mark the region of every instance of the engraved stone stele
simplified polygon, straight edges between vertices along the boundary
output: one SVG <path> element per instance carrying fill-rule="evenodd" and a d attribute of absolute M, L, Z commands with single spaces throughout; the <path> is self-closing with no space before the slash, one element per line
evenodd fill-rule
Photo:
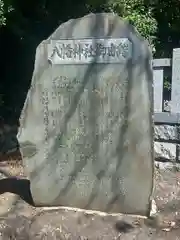
<path fill-rule="evenodd" d="M 151 52 L 146 41 L 140 37 L 133 27 L 114 14 L 103 13 L 99 14 L 90 14 L 82 18 L 71 20 L 63 24 L 46 40 L 37 47 L 33 77 L 21 115 L 18 137 L 26 173 L 31 182 L 31 190 L 34 201 L 37 206 L 67 206 L 107 212 L 148 215 L 150 211 L 150 201 L 153 189 L 153 133 L 152 110 L 153 82 L 151 64 Z"/>

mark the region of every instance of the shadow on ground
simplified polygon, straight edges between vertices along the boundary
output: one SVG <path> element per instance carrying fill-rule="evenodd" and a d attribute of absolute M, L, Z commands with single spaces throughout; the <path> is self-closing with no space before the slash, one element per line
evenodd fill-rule
<path fill-rule="evenodd" d="M 0 181 L 0 194 L 6 193 L 7 192 L 15 194 L 20 196 L 20 198 L 30 205 L 34 206 L 34 204 L 31 193 L 30 188 L 30 181 L 26 179 L 19 179 L 15 177 L 10 177 L 12 178 L 8 178 L 2 179 Z"/>

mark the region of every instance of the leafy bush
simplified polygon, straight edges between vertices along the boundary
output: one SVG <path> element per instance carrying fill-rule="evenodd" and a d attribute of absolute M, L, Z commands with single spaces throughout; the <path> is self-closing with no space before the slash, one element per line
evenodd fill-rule
<path fill-rule="evenodd" d="M 6 19 L 4 15 L 4 2 L 1 0 L 0 1 L 0 26 L 5 25 L 6 21 Z"/>
<path fill-rule="evenodd" d="M 145 1 L 143 0 L 109 0 L 108 4 L 110 11 L 116 13 L 122 17 L 127 20 L 134 26 L 135 26 L 138 31 L 144 38 L 148 40 L 152 48 L 152 51 L 155 52 L 155 44 L 157 28 L 157 22 L 155 18 L 153 16 L 153 8 L 149 5 L 145 4 Z"/>

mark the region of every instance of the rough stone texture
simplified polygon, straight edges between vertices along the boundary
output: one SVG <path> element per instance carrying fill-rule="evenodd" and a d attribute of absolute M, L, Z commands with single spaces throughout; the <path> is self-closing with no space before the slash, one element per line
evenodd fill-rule
<path fill-rule="evenodd" d="M 169 162 L 155 161 L 155 167 L 162 170 L 171 170 L 176 169 L 178 172 L 180 169 L 180 165 L 179 161 L 178 163 L 167 161 Z"/>
<path fill-rule="evenodd" d="M 31 183 L 31 192 L 35 205 L 48 206 L 61 205 L 112 212 L 119 212 L 149 215 L 149 206 L 153 185 L 153 156 L 152 89 L 153 79 L 151 65 L 151 55 L 147 42 L 139 36 L 133 27 L 124 22 L 117 15 L 101 13 L 103 14 L 91 14 L 79 19 L 71 20 L 63 24 L 52 34 L 48 40 L 42 42 L 37 48 L 35 62 L 35 67 L 31 84 L 21 116 L 18 138 L 23 158 L 26 173 Z M 48 60 L 48 51 L 51 40 L 68 39 L 90 39 L 102 38 L 127 38 L 132 44 L 132 57 L 128 60 L 124 59 L 120 64 L 90 64 L 52 65 Z"/>
<path fill-rule="evenodd" d="M 155 141 L 154 146 L 155 155 L 155 159 L 161 161 L 166 161 L 173 162 L 177 160 L 180 160 L 179 153 L 179 144 L 180 138 L 179 131 L 179 127 L 174 125 L 170 125 L 164 124 L 166 125 L 156 125 L 154 128 L 154 137 Z"/>
<path fill-rule="evenodd" d="M 158 140 L 166 140 L 166 141 L 170 140 L 174 140 L 174 141 L 178 140 L 178 130 L 177 126 L 167 125 L 155 125 L 154 129 L 155 139 Z"/>
<path fill-rule="evenodd" d="M 154 142 L 154 150 L 155 158 L 156 160 L 169 161 L 175 162 L 176 160 L 176 144 L 170 143 Z"/>

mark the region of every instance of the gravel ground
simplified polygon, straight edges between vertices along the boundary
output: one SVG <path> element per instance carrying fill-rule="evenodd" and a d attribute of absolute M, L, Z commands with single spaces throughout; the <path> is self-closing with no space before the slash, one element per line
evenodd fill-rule
<path fill-rule="evenodd" d="M 89 212 L 81 210 L 64 208 L 53 209 L 45 208 L 36 208 L 30 205 L 32 202 L 29 189 L 29 181 L 24 178 L 21 164 L 13 163 L 2 167 L 5 171 L 10 171 L 11 175 L 18 175 L 22 179 L 18 180 L 12 178 L 6 179 L 1 173 L 0 190 L 1 195 L 0 198 L 0 240 L 12 239 L 27 240 L 45 239 L 76 240 L 98 240 L 115 239 L 130 240 L 134 239 L 141 240 L 159 240 L 163 239 L 168 240 L 180 240 L 180 172 L 173 170 L 156 170 L 155 189 L 155 199 L 159 211 L 157 217 L 153 219 L 145 219 L 133 216 L 117 215 L 106 214 L 95 212 Z M 5 193 L 7 190 L 18 194 L 19 196 L 12 193 Z"/>

